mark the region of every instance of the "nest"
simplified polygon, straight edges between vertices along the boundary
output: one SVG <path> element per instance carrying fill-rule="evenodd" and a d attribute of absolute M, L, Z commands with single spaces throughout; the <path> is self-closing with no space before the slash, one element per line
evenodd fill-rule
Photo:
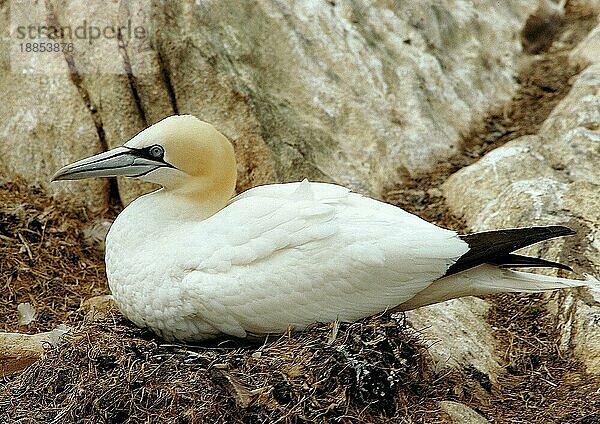
<path fill-rule="evenodd" d="M 401 323 L 391 318 L 379 318 L 349 325 L 319 325 L 304 333 L 283 336 L 270 342 L 254 346 L 230 340 L 202 346 L 164 343 L 123 320 L 117 311 L 102 319 L 89 323 L 8 384 L 4 393 L 0 393 L 0 409 L 6 411 L 2 421 L 27 419 L 33 422 L 78 422 L 85 417 L 91 422 L 295 422 L 352 421 L 362 422 L 417 421 L 438 416 L 435 399 L 439 397 L 439 388 L 431 382 L 427 355 Z"/>

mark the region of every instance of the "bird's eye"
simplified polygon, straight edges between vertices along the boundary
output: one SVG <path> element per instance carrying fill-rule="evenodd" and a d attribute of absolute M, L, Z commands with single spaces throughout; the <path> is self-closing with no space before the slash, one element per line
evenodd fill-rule
<path fill-rule="evenodd" d="M 162 158 L 164 154 L 164 150 L 161 146 L 157 145 L 156 145 L 149 147 L 148 153 L 153 157 L 158 158 Z"/>

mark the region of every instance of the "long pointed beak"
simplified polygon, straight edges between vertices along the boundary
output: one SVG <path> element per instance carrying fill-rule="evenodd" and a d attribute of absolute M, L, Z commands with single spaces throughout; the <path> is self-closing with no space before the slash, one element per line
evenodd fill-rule
<path fill-rule="evenodd" d="M 142 151 L 126 147 L 119 147 L 109 151 L 101 153 L 91 157 L 77 161 L 62 168 L 57 171 L 52 178 L 52 181 L 65 180 L 75 180 L 93 177 L 113 177 L 117 176 L 138 177 L 142 176 L 160 167 L 171 166 L 160 160 L 154 160 L 143 156 Z"/>

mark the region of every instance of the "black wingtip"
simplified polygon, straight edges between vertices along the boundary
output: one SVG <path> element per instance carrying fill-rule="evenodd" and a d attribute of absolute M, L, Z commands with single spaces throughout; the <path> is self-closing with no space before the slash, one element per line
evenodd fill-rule
<path fill-rule="evenodd" d="M 552 267 L 571 270 L 565 265 L 540 259 L 537 262 L 532 258 L 511 254 L 514 251 L 542 241 L 559 237 L 575 235 L 577 231 L 565 226 L 556 225 L 554 226 L 543 226 L 497 230 L 477 233 L 460 236 L 460 238 L 468 244 L 470 249 L 452 265 L 448 269 L 445 275 L 450 275 L 486 263 L 490 263 L 504 267 L 520 267 L 531 266 Z"/>
<path fill-rule="evenodd" d="M 549 226 L 545 227 L 530 227 L 533 229 L 543 229 L 547 230 L 548 234 L 552 234 L 552 237 L 558 237 L 565 236 L 576 235 L 577 232 L 569 227 L 563 226 Z"/>

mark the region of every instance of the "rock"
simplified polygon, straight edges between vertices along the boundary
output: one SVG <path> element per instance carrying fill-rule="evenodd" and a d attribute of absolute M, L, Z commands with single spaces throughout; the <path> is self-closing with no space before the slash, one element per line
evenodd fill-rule
<path fill-rule="evenodd" d="M 559 348 L 564 352 L 573 351 L 578 357 L 582 359 L 589 373 L 600 375 L 600 291 L 589 294 L 574 292 L 568 292 L 555 297 L 549 306 L 550 312 L 558 316 L 561 335 L 559 342 Z"/>
<path fill-rule="evenodd" d="M 104 219 L 99 219 L 92 222 L 86 226 L 83 230 L 84 241 L 90 246 L 97 250 L 101 252 L 105 252 L 105 240 L 109 230 L 112 223 L 111 221 Z"/>
<path fill-rule="evenodd" d="M 20 371 L 32 364 L 40 358 L 48 346 L 56 346 L 60 340 L 70 329 L 65 326 L 60 326 L 49 332 L 40 333 L 31 335 L 18 333 L 0 333 L 0 377 Z"/>
<path fill-rule="evenodd" d="M 439 401 L 438 404 L 443 413 L 449 416 L 450 423 L 457 424 L 489 424 L 489 421 L 473 410 L 464 404 L 452 401 Z"/>
<path fill-rule="evenodd" d="M 593 29 L 581 43 L 579 43 L 577 47 L 572 50 L 569 57 L 571 62 L 582 66 L 586 66 L 592 63 L 600 61 L 600 25 Z"/>
<path fill-rule="evenodd" d="M 119 145 L 146 126 L 172 113 L 191 113 L 213 123 L 234 142 L 239 163 L 239 190 L 258 184 L 280 180 L 316 179 L 334 181 L 376 196 L 402 174 L 426 171 L 456 152 L 461 132 L 492 105 L 510 98 L 516 87 L 514 80 L 520 49 L 516 34 L 535 5 L 528 1 L 502 2 L 487 0 L 458 6 L 436 2 L 349 1 L 329 2 L 280 2 L 273 0 L 235 1 L 231 2 L 159 3 L 150 8 L 144 2 L 106 3 L 101 12 L 77 3 L 41 2 L 28 6 L 25 17 L 41 23 L 51 11 L 58 23 L 81 22 L 90 13 L 118 26 L 130 19 L 148 31 L 148 39 L 126 43 L 121 50 L 80 46 L 65 60 L 52 62 L 47 56 L 29 55 L 30 66 L 53 73 L 69 68 L 71 75 L 23 75 L 4 66 L 0 72 L 0 87 L 4 94 L 0 112 L 0 167 L 59 193 L 77 196 L 91 208 L 100 209 L 108 205 L 108 184 L 101 180 L 50 185 L 48 179 L 57 168 L 71 161 Z M 119 178 L 119 195 L 124 203 L 152 187 Z M 0 60 L 7 65 L 10 43 L 0 44 Z M 6 1 L 0 6 L 4 27 L 9 27 Z"/>
<path fill-rule="evenodd" d="M 578 230 L 577 236 L 538 245 L 527 250 L 528 254 L 572 264 L 576 271 L 600 276 L 600 169 L 597 165 L 600 159 L 600 63 L 594 63 L 579 75 L 570 92 L 556 107 L 544 123 L 537 135 L 521 137 L 491 152 L 476 163 L 457 172 L 443 186 L 448 205 L 454 213 L 463 217 L 472 230 L 551 224 L 564 224 Z M 552 295 L 554 305 L 551 309 L 559 318 L 562 334 L 560 347 L 565 351 L 573 350 L 585 364 L 589 372 L 600 373 L 600 328 L 598 324 L 600 313 L 598 294 L 585 289 L 571 292 L 562 292 Z"/>
<path fill-rule="evenodd" d="M 464 371 L 474 369 L 486 376 L 491 384 L 495 383 L 500 372 L 501 368 L 494 352 L 494 342 L 490 325 L 485 320 L 490 305 L 486 301 L 473 297 L 460 298 L 406 312 L 407 322 L 420 333 L 436 365 L 437 373 L 457 368 Z"/>
<path fill-rule="evenodd" d="M 85 300 L 82 305 L 82 308 L 86 313 L 85 321 L 91 322 L 109 317 L 114 313 L 118 312 L 118 309 L 113 299 L 112 295 L 100 295 Z"/>
<path fill-rule="evenodd" d="M 18 318 L 18 325 L 28 325 L 33 322 L 36 318 L 37 314 L 36 309 L 28 302 L 23 303 L 19 303 L 17 306 Z"/>

